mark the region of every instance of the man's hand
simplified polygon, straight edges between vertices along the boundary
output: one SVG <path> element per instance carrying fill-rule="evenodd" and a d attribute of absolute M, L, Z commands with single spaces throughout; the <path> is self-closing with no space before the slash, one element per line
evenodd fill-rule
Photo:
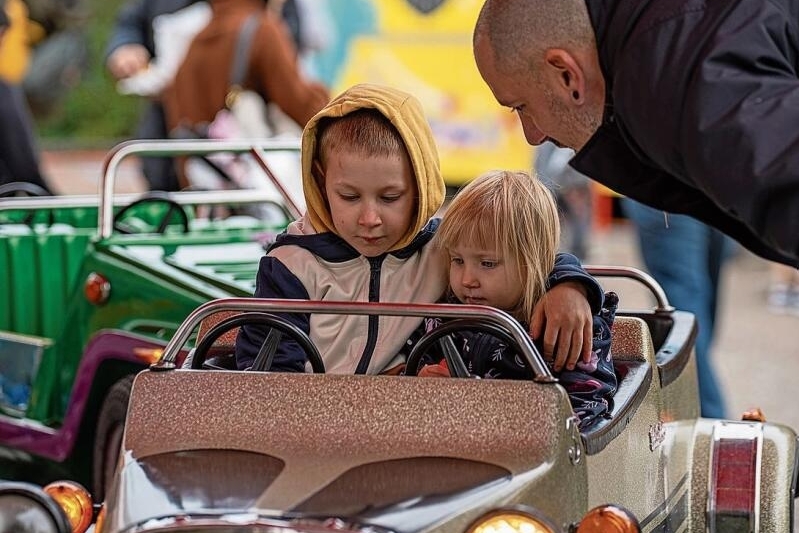
<path fill-rule="evenodd" d="M 593 331 L 593 318 L 584 287 L 579 282 L 563 282 L 549 290 L 534 308 L 531 320 L 530 334 L 535 339 L 542 339 L 545 360 L 553 362 L 553 367 L 557 372 L 564 369 L 573 370 L 578 360 L 590 361 Z"/>
<path fill-rule="evenodd" d="M 149 67 L 150 55 L 146 48 L 139 44 L 125 44 L 115 49 L 108 57 L 106 66 L 111 74 L 118 80 L 130 77 Z"/>

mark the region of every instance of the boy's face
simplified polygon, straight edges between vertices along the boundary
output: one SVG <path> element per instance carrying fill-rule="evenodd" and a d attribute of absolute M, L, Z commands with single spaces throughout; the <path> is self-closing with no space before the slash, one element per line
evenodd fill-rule
<path fill-rule="evenodd" d="M 417 193 L 410 160 L 404 156 L 391 157 L 362 155 L 357 153 L 340 151 L 329 155 L 324 180 L 324 192 L 328 202 L 332 219 L 338 235 L 365 257 L 375 257 L 385 253 L 394 247 L 405 235 L 415 214 Z"/>
<path fill-rule="evenodd" d="M 468 245 L 459 245 L 449 249 L 450 265 L 450 286 L 458 300 L 464 303 L 491 306 L 506 311 L 512 311 L 518 304 L 522 297 L 522 288 L 523 282 L 517 268 L 506 262 L 498 250 Z"/>

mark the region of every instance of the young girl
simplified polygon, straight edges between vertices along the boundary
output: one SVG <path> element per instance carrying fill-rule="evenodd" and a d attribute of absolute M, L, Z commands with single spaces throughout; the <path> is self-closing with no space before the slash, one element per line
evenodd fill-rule
<path fill-rule="evenodd" d="M 557 209 L 552 195 L 542 182 L 523 172 L 495 171 L 480 176 L 462 189 L 447 208 L 435 239 L 450 258 L 449 278 L 450 298 L 458 302 L 492 306 L 507 312 L 523 324 L 532 316 L 532 309 L 547 290 L 547 277 L 555 265 L 560 233 Z M 582 429 L 607 412 L 609 399 L 616 389 L 617 384 L 610 353 L 610 334 L 618 299 L 614 293 L 607 293 L 601 310 L 593 319 L 593 345 L 591 361 L 555 374 L 568 393 L 574 410 L 580 419 Z M 457 343 L 471 374 L 486 378 L 529 379 L 529 372 L 514 352 L 498 340 L 486 333 L 462 333 Z M 448 370 L 440 364 L 425 366 L 419 375 L 446 375 Z"/>

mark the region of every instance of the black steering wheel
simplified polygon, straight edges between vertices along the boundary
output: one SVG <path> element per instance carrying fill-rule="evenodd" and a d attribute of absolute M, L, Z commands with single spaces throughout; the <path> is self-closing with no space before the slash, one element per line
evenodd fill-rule
<path fill-rule="evenodd" d="M 422 358 L 436 343 L 442 350 L 450 371 L 454 377 L 470 377 L 462 356 L 455 346 L 451 336 L 455 333 L 467 330 L 471 332 L 481 332 L 489 334 L 496 338 L 518 353 L 522 351 L 521 347 L 506 329 L 494 323 L 468 318 L 451 320 L 426 333 L 411 350 L 406 362 L 405 375 L 410 376 L 417 376 Z M 527 368 L 533 377 L 535 375 L 532 368 Z"/>
<path fill-rule="evenodd" d="M 1 185 L 0 186 L 0 197 L 4 197 L 23 196 L 32 197 L 51 196 L 52 194 L 44 188 L 36 184 L 28 182 L 11 182 Z"/>
<path fill-rule="evenodd" d="M 141 230 L 130 224 L 124 222 L 125 216 L 138 206 L 146 204 L 166 204 L 167 208 L 158 225 L 154 232 L 164 234 L 174 214 L 176 215 L 182 227 L 183 233 L 189 233 L 189 218 L 187 213 L 183 206 L 165 195 L 160 194 L 156 195 L 151 194 L 133 202 L 119 210 L 113 218 L 113 227 L 118 233 L 128 234 L 141 233 Z"/>
<path fill-rule="evenodd" d="M 36 184 L 28 182 L 10 182 L 0 186 L 0 198 L 9 197 L 40 197 L 53 195 L 48 190 Z M 36 211 L 32 211 L 26 215 L 22 221 L 23 224 L 31 226 L 36 217 Z M 51 225 L 54 223 L 54 217 L 53 210 L 47 210 L 48 224 Z"/>
<path fill-rule="evenodd" d="M 282 334 L 286 334 L 297 342 L 308 358 L 314 373 L 325 373 L 325 368 L 323 360 L 318 350 L 306 333 L 284 318 L 273 314 L 262 312 L 246 312 L 226 318 L 210 329 L 195 348 L 191 365 L 191 369 L 201 369 L 210 349 L 216 340 L 227 332 L 243 325 L 261 325 L 271 328 L 261 347 L 253 365 L 250 370 L 257 371 L 266 371 L 270 368 Z"/>

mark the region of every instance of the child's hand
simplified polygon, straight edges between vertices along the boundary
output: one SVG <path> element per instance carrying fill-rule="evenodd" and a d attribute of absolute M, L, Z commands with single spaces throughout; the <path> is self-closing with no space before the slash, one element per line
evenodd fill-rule
<path fill-rule="evenodd" d="M 425 365 L 418 373 L 418 377 L 451 377 L 449 371 L 447 363 L 445 359 L 443 359 L 437 364 Z"/>
<path fill-rule="evenodd" d="M 556 372 L 564 369 L 573 370 L 579 360 L 589 363 L 591 356 L 593 329 L 592 313 L 583 286 L 577 282 L 564 282 L 550 289 L 534 308 L 531 321 L 530 334 L 534 339 L 542 339 L 544 360 L 551 361 Z"/>

